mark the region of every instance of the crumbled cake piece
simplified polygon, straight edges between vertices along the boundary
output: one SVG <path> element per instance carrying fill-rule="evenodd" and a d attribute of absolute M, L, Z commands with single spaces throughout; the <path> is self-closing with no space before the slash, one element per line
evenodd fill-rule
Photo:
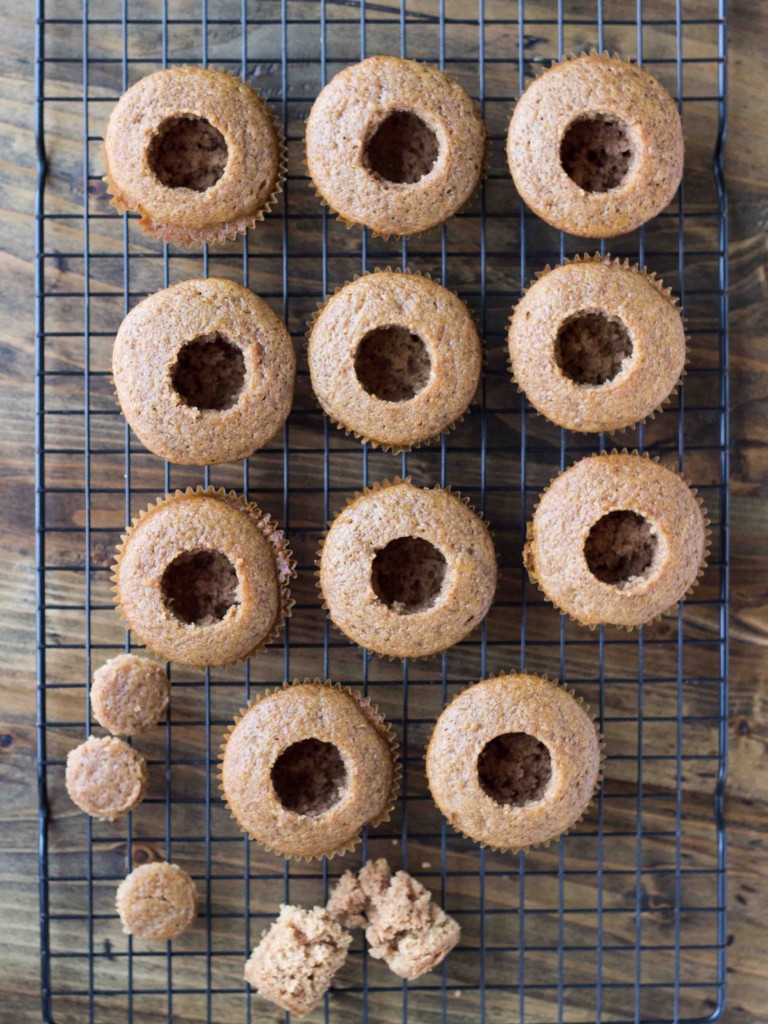
<path fill-rule="evenodd" d="M 255 948 L 245 967 L 244 977 L 262 996 L 288 1011 L 302 1017 L 317 1006 L 330 986 L 333 977 L 345 962 L 352 936 L 323 908 L 317 906 L 308 911 L 291 905 L 281 905 L 279 916 Z"/>
<path fill-rule="evenodd" d="M 327 910 L 349 927 L 366 927 L 366 938 L 370 946 L 370 954 L 376 959 L 384 959 L 392 971 L 401 977 L 412 980 L 435 968 L 455 946 L 460 936 L 460 926 L 434 902 L 429 891 L 405 871 L 398 871 L 393 877 L 386 859 L 367 862 L 357 877 L 350 871 L 345 872 L 331 895 Z"/>
<path fill-rule="evenodd" d="M 346 870 L 343 874 L 334 888 L 326 908 L 330 915 L 340 921 L 347 928 L 365 928 L 367 924 L 366 910 L 368 901 L 357 876 L 350 870 Z"/>

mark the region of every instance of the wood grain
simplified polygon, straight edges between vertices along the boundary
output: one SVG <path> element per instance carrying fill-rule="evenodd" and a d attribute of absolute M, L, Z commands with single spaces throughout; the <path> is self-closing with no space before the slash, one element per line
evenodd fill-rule
<path fill-rule="evenodd" d="M 727 804 L 729 835 L 729 1004 L 723 1019 L 734 1024 L 763 1022 L 768 989 L 764 936 L 768 907 L 768 756 L 766 752 L 768 685 L 768 517 L 764 511 L 768 464 L 768 373 L 766 224 L 768 213 L 765 37 L 768 9 L 757 0 L 730 3 L 730 124 L 727 159 L 731 238 L 732 491 L 731 752 Z M 1 852 L 0 1019 L 39 1020 L 33 500 L 33 210 L 34 188 L 32 23 L 24 4 L 5 4 L 0 69 L 0 109 L 3 303 L 0 324 L 0 422 L 3 445 L 0 500 L 4 673 L 0 681 Z M 613 760 L 606 787 L 611 827 L 630 834 L 606 843 L 601 912 L 606 946 L 632 945 L 636 921 L 622 909 L 633 904 L 637 780 L 633 761 Z M 105 569 L 123 520 L 123 429 L 105 376 L 92 381 L 93 431 L 99 445 L 117 454 L 92 456 L 92 472 L 105 492 L 93 499 L 91 563 Z M 92 332 L 106 332 L 92 347 L 91 370 L 107 370 L 110 332 L 123 311 L 122 228 L 94 219 L 91 228 L 93 290 L 105 296 L 93 304 Z M 83 200 L 80 104 L 49 106 L 50 198 L 60 210 L 80 214 Z M 216 831 L 232 841 L 215 845 L 211 899 L 217 948 L 240 949 L 243 921 L 228 926 L 225 914 L 241 912 L 244 896 L 241 879 L 243 843 L 216 806 Z M 597 919 L 594 839 L 589 834 L 569 840 L 562 896 L 569 913 L 563 925 L 569 946 L 593 944 Z M 674 841 L 662 835 L 643 843 L 643 942 L 670 942 Z M 689 763 L 684 774 L 684 847 L 704 869 L 714 866 L 711 818 L 711 767 Z M 550 873 L 557 870 L 558 846 L 532 856 L 526 898 L 526 943 L 546 949 L 560 927 Z M 489 625 L 494 670 L 518 661 L 518 647 L 506 641 L 519 592 L 519 530 L 498 532 L 502 561 L 511 569 Z M 84 822 L 61 791 L 60 767 L 50 771 L 54 823 L 52 871 L 65 877 L 83 869 Z M 204 711 L 195 676 L 179 678 L 172 730 L 175 759 L 199 760 Z M 503 912 L 488 925 L 488 942 L 517 941 L 516 884 L 508 859 L 488 855 L 491 909 Z M 688 203 L 712 201 L 704 104 L 687 107 Z M 60 760 L 82 731 L 83 691 L 50 691 L 49 757 Z M 442 699 L 430 664 L 413 670 L 409 750 L 420 751 Z M 126 861 L 125 834 L 97 825 L 93 835 L 102 838 L 94 910 L 107 913 Z M 594 974 L 594 952 L 568 953 L 564 1021 L 594 1021 L 594 996 L 577 985 Z M 643 776 L 643 826 L 648 833 L 668 831 L 669 764 L 649 762 Z M 611 689 L 609 755 L 634 752 L 637 686 L 615 686 Z M 657 683 L 644 689 L 645 741 L 656 751 L 674 751 L 675 737 L 662 720 L 677 697 L 673 688 Z M 457 957 L 449 978 L 450 1019 L 468 1024 L 479 1019 L 473 956 Z M 204 875 L 201 807 L 188 803 L 174 813 L 175 855 Z M 163 853 L 163 781 L 157 782 L 135 825 L 134 859 Z M 280 293 L 281 220 L 265 223 L 251 261 L 254 282 Z M 716 619 L 704 603 L 686 611 L 686 634 L 700 641 L 687 672 L 705 677 L 715 655 Z M 98 985 L 125 983 L 124 947 L 111 921 L 95 930 Z M 451 887 L 450 904 L 459 912 L 477 907 L 476 851 L 450 841 L 447 854 L 452 869 L 468 873 Z M 577 645 L 579 631 L 568 626 L 568 672 L 588 700 L 596 701 L 595 650 Z M 93 573 L 92 641 L 119 644 L 104 571 Z M 157 288 L 157 249 L 130 229 L 133 265 L 132 294 Z M 681 992 L 681 1010 L 700 1010 L 712 971 L 711 952 L 686 955 L 686 978 L 695 988 Z M 308 570 L 322 516 L 299 501 L 290 510 L 300 564 Z M 257 460 L 251 483 L 281 514 L 282 457 L 276 449 Z M 360 482 L 359 459 L 346 456 L 352 445 L 334 434 L 334 508 Z M 300 582 L 292 641 L 312 642 L 323 628 L 310 582 Z M 399 1020 L 402 994 L 381 966 L 372 964 L 370 982 L 379 985 L 371 1020 Z M 212 732 L 218 733 L 242 694 L 240 676 L 223 674 L 211 692 Z M 82 291 L 83 261 L 63 254 L 46 266 L 48 287 L 63 293 Z M 315 445 L 319 421 L 304 379 L 291 425 L 293 443 Z M 48 505 L 49 523 L 83 528 L 82 493 L 60 493 Z M 330 225 L 335 274 L 342 280 L 360 268 L 354 239 Z M 132 486 L 146 490 L 131 512 L 164 487 L 156 459 L 132 457 Z M 82 454 L 49 455 L 47 481 L 64 489 L 83 477 Z M 372 690 L 394 719 L 401 713 L 401 692 L 385 682 L 397 676 L 387 665 L 371 664 Z M 49 305 L 49 331 L 80 330 L 83 303 L 63 296 Z M 501 260 L 488 285 L 501 294 L 486 313 L 492 323 L 519 286 L 514 267 Z M 173 767 L 174 796 L 197 797 L 205 790 L 205 763 Z M 49 407 L 76 408 L 82 403 L 82 378 L 57 377 L 45 397 Z M 82 221 L 52 226 L 45 248 L 68 254 L 82 251 Z M 281 878 L 251 885 L 251 912 L 270 916 L 283 895 Z M 45 561 L 70 565 L 82 550 L 82 535 L 52 534 Z M 308 62 L 294 73 L 300 97 L 289 129 L 296 137 L 316 86 Z M 82 369 L 82 341 L 51 343 L 48 369 Z M 67 651 L 48 660 L 49 679 L 65 682 L 85 673 L 82 655 Z M 49 582 L 49 602 L 82 604 L 82 581 L 61 574 Z M 634 975 L 633 953 L 604 952 L 604 980 L 610 984 Z M 53 643 L 82 632 L 82 614 L 74 610 L 48 616 Z M 556 1020 L 550 991 L 528 990 L 525 1021 Z M 58 951 L 83 947 L 82 921 L 61 920 L 51 930 Z M 310 293 L 317 287 L 317 266 L 299 258 L 292 262 L 291 290 Z M 670 954 L 648 952 L 643 955 L 643 981 L 669 982 Z M 686 696 L 686 710 L 704 717 L 717 713 L 715 688 L 702 686 Z M 135 1020 L 148 1024 L 167 1019 L 164 1001 L 149 995 L 134 999 Z M 215 984 L 240 987 L 240 954 L 215 958 Z M 205 997 L 180 994 L 174 1002 L 174 1021 L 203 1020 Z M 488 984 L 515 978 L 517 956 L 501 952 L 488 959 Z M 77 417 L 61 416 L 54 430 L 57 449 L 83 445 Z M 79 95 L 81 69 L 62 64 L 51 75 L 59 95 Z M 490 989 L 487 1019 L 503 1024 L 519 1020 L 507 997 Z M 94 64 L 91 96 L 113 95 L 118 67 Z M 415 840 L 409 848 L 411 863 L 428 875 L 437 869 L 434 845 Z M 137 982 L 164 987 L 164 961 L 136 958 Z M 552 614 L 533 608 L 528 629 L 533 641 L 557 637 Z M 57 909 L 83 913 L 83 885 L 60 883 Z M 703 721 L 685 735 L 686 750 L 713 752 L 713 730 Z M 551 978 L 551 956 L 533 951 L 527 958 L 527 984 Z M 477 677 L 477 651 L 471 648 L 451 659 L 451 678 Z M 693 907 L 712 896 L 712 881 L 685 877 L 684 902 Z M 708 258 L 691 258 L 687 281 L 690 291 L 711 287 Z M 474 497 L 479 486 L 475 466 L 456 455 L 450 471 Z M 121 54 L 119 34 L 93 27 L 91 44 L 106 57 Z M 333 672 L 350 680 L 359 672 L 359 656 L 333 648 Z M 420 769 L 412 768 L 411 792 L 428 827 L 434 827 Z M 316 249 L 319 227 L 308 220 L 298 222 L 291 249 Z M 356 54 L 359 41 L 354 25 L 332 40 L 330 57 Z M 219 27 L 213 35 L 212 55 L 237 50 L 238 27 Z M 411 994 L 412 1019 L 431 1022 L 437 1012 L 434 996 Z M 282 651 L 254 662 L 254 682 L 281 675 Z M 658 418 L 645 434 L 656 445 L 674 440 L 677 420 Z M 552 27 L 538 25 L 527 43 L 530 55 L 552 52 Z M 291 211 L 308 213 L 317 207 L 299 181 L 289 184 Z M 318 486 L 317 457 L 297 458 L 294 473 L 308 487 Z M 88 986 L 82 960 L 57 963 L 72 989 Z M 547 481 L 560 453 L 532 460 L 532 488 Z M 131 29 L 132 50 L 154 60 L 153 34 L 138 27 Z M 634 678 L 620 646 L 607 648 L 607 672 Z M 408 40 L 414 56 L 428 55 L 435 36 L 416 26 Z M 61 1006 L 62 1020 L 87 1020 L 87 1000 L 77 995 Z M 472 289 L 472 265 L 459 260 L 449 268 L 453 287 Z M 279 52 L 272 26 L 249 39 L 253 53 Z M 321 897 L 316 881 L 291 882 L 291 899 L 308 902 Z M 692 295 L 685 310 L 703 331 L 710 330 L 707 305 Z M 181 956 L 174 963 L 175 981 L 200 985 L 199 971 Z M 515 416 L 493 416 L 489 444 L 518 428 Z M 190 59 L 198 39 L 174 34 L 172 60 Z M 127 1019 L 114 1001 L 94 1007 L 97 1024 Z M 531 423 L 531 443 L 545 450 L 555 436 L 541 420 Z M 244 1005 L 239 992 L 213 1006 L 222 1023 Z M 673 239 L 661 221 L 649 236 L 655 250 L 672 252 Z M 489 94 L 515 93 L 494 64 L 488 70 Z M 645 32 L 646 55 L 663 52 L 670 40 L 650 27 Z M 211 258 L 211 273 L 240 274 L 237 246 L 231 260 Z M 605 988 L 603 1012 L 624 1010 L 627 993 Z M 663 677 L 666 657 L 648 645 L 646 673 Z M 411 461 L 417 478 L 434 474 L 434 456 L 422 452 Z M 712 336 L 702 333 L 694 343 L 697 366 L 712 357 Z M 426 239 L 420 264 L 439 270 L 439 244 Z M 298 333 L 314 299 L 291 304 L 292 329 Z M 275 864 L 251 844 L 251 870 L 275 873 Z M 318 39 L 296 35 L 294 55 L 314 57 Z M 171 276 L 200 272 L 197 258 L 172 260 Z M 297 648 L 291 671 L 315 675 L 319 668 Z M 557 672 L 545 653 L 532 646 L 528 667 Z M 164 757 L 164 736 L 149 737 L 144 751 L 160 763 Z M 705 455 L 691 459 L 686 470 L 706 482 L 709 466 Z M 94 102 L 91 133 L 98 136 L 110 105 Z M 477 915 L 468 913 L 463 943 L 478 947 Z M 254 81 L 274 83 L 275 67 L 255 60 Z M 359 1020 L 359 1002 L 341 999 L 338 1019 Z M 649 988 L 643 995 L 645 1014 L 668 1012 Z M 504 522 L 503 495 L 490 493 L 488 515 Z M 690 249 L 707 248 L 706 230 L 691 223 Z M 371 479 L 392 472 L 391 459 L 373 456 Z M 517 46 L 514 24 L 485 44 Z M 371 854 L 400 855 L 388 837 L 371 843 Z M 507 109 L 488 110 L 493 132 L 502 132 Z M 506 201 L 505 185 L 487 189 L 489 208 Z M 101 185 L 93 181 L 92 211 L 107 210 Z M 661 272 L 675 285 L 675 257 L 661 257 Z M 216 481 L 241 486 L 239 470 L 217 472 Z M 690 55 L 708 51 L 710 36 L 692 37 Z M 657 0 L 644 4 L 648 19 L 671 8 Z M 457 439 L 476 444 L 478 416 Z M 691 381 L 690 396 L 707 403 L 705 384 Z M 81 41 L 76 30 L 59 54 L 77 53 Z M 533 227 L 530 246 L 546 248 L 550 239 Z M 503 249 L 504 237 L 491 227 L 487 245 Z M 703 415 L 701 437 L 709 437 L 717 422 Z M 618 30 L 614 46 L 632 51 L 633 43 Z M 698 927 L 690 914 L 683 924 L 690 942 Z M 586 29 L 565 41 L 568 48 L 583 45 Z M 715 576 L 705 578 L 701 594 L 714 596 Z M 199 948 L 200 935 L 181 942 L 180 951 Z M 661 624 L 656 637 L 674 635 L 675 622 Z M 595 5 L 578 2 L 573 8 L 592 18 Z M 688 66 L 685 82 L 698 86 L 694 64 Z M 691 0 L 684 5 L 689 18 L 704 4 Z M 461 39 L 463 53 L 472 54 L 475 39 Z M 498 352 L 491 355 L 490 370 L 504 367 Z M 358 957 L 343 980 L 355 983 Z M 421 0 L 412 8 L 429 12 L 434 4 Z M 174 486 L 188 480 L 174 469 Z M 528 2 L 527 18 L 542 6 Z M 701 944 L 713 941 L 702 926 Z M 135 10 L 155 9 L 145 0 Z"/>

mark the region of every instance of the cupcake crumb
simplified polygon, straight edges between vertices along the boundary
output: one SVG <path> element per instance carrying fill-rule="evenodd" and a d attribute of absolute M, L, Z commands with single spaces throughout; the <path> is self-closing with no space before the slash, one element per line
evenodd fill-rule
<path fill-rule="evenodd" d="M 279 915 L 253 951 L 245 967 L 244 976 L 246 981 L 257 990 L 260 995 L 288 1011 L 302 1017 L 318 1005 L 329 988 L 333 977 L 345 962 L 352 937 L 324 908 L 316 907 L 308 911 L 295 906 L 281 905 Z"/>
<path fill-rule="evenodd" d="M 371 956 L 385 961 L 393 972 L 404 979 L 412 980 L 435 968 L 455 946 L 460 936 L 460 926 L 436 904 L 425 887 L 405 871 L 398 871 L 393 877 L 386 859 L 367 862 L 356 877 L 351 871 L 345 872 L 331 895 L 327 908 L 329 913 L 341 920 L 348 928 L 365 926 Z"/>

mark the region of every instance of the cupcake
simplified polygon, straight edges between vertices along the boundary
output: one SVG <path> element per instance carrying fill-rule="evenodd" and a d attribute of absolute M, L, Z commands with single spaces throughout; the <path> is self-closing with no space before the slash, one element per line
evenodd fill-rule
<path fill-rule="evenodd" d="M 191 65 L 159 70 L 139 80 L 121 98 L 111 114 L 105 136 L 106 184 L 118 212 L 138 211 L 143 230 L 163 240 L 189 246 L 233 238 L 263 218 L 277 198 L 285 172 L 282 141 L 274 118 L 259 94 L 234 75 Z"/>
<path fill-rule="evenodd" d="M 636 424 L 659 410 L 677 386 L 685 364 L 686 346 L 684 323 L 671 292 L 652 276 L 626 262 L 597 256 L 580 258 L 541 273 L 514 310 L 508 336 L 510 367 L 515 380 L 535 408 L 555 424 L 573 431 L 590 432 L 614 431 Z"/>
<path fill-rule="evenodd" d="M 345 962 L 352 937 L 320 906 L 308 911 L 296 906 L 281 905 L 279 915 L 253 951 L 245 967 L 244 978 L 261 996 L 297 1017 L 303 1017 L 320 1004 L 331 985 L 332 979 Z"/>
<path fill-rule="evenodd" d="M 296 367 L 294 348 L 285 324 L 262 299 L 235 282 L 215 278 L 184 281 L 150 296 L 134 307 L 121 324 L 113 347 L 112 370 L 120 406 L 131 428 L 146 449 L 173 463 L 202 465 L 243 459 L 268 443 L 283 425 L 291 409 Z"/>
<path fill-rule="evenodd" d="M 308 117 L 306 133 L 307 170 L 318 195 L 348 226 L 363 224 L 382 237 L 415 235 L 445 222 L 463 206 L 477 188 L 484 170 L 486 137 L 484 124 L 476 105 L 462 87 L 439 70 L 425 64 L 394 57 L 373 56 L 338 73 L 317 98 Z"/>
<path fill-rule="evenodd" d="M 120 654 L 99 667 L 94 674 L 90 693 L 91 711 L 99 724 L 113 734 L 131 736 L 146 732 L 160 721 L 168 708 L 170 693 L 170 683 L 163 668 L 154 662 L 131 654 Z"/>
<path fill-rule="evenodd" d="M 631 629 L 652 621 L 674 606 L 694 587 L 705 562 L 708 544 L 708 522 L 698 497 L 678 474 L 645 456 L 615 452 L 585 458 L 558 476 L 542 494 L 527 531 L 524 560 L 531 577 L 551 603 L 583 625 L 611 624 Z"/>
<path fill-rule="evenodd" d="M 383 859 L 367 862 L 357 876 L 346 870 L 335 887 L 327 904 L 327 911 L 349 928 L 364 927 L 370 955 L 375 959 L 383 959 L 394 973 L 402 978 L 413 980 L 436 968 L 456 945 L 462 933 L 459 924 L 436 903 L 427 889 L 407 872 L 402 870 L 393 875 L 387 861 Z"/>
<path fill-rule="evenodd" d="M 112 821 L 126 814 L 141 802 L 146 792 L 148 781 L 148 773 L 145 759 L 124 741 L 114 737 L 92 737 L 68 752 L 66 761 L 65 784 L 70 797 L 77 806 L 87 814 L 103 820 Z"/>
<path fill-rule="evenodd" d="M 268 850 L 285 857 L 311 859 L 343 853 L 354 848 L 365 825 L 376 825 L 388 819 L 394 804 L 400 775 L 396 762 L 396 745 L 390 729 L 375 707 L 357 692 L 317 680 L 304 680 L 266 694 L 235 717 L 235 723 L 226 734 L 221 756 L 221 788 L 227 808 L 243 830 Z"/>
<path fill-rule="evenodd" d="M 386 270 L 365 275 L 345 285 L 318 310 L 309 333 L 308 361 L 313 389 L 325 413 L 339 426 L 364 441 L 397 453 L 435 440 L 464 416 L 479 384 L 482 365 L 482 347 L 472 316 L 460 298 L 425 276 Z"/>
<path fill-rule="evenodd" d="M 488 528 L 461 497 L 443 488 L 421 489 L 402 479 L 371 487 L 353 498 L 331 523 L 319 555 L 319 587 L 331 620 L 351 640 L 375 653 L 395 658 L 423 657 L 443 651 L 462 640 L 483 620 L 493 601 L 497 577 L 496 555 Z"/>
<path fill-rule="evenodd" d="M 682 179 L 684 151 L 682 128 L 676 104 L 665 88 L 646 70 L 614 55 L 592 53 L 556 63 L 532 82 L 518 100 L 508 131 L 507 157 L 517 191 L 533 212 L 557 229 L 585 238 L 606 238 L 631 232 L 657 215 L 670 203 Z"/>
<path fill-rule="evenodd" d="M 116 895 L 116 907 L 122 923 L 124 933 L 152 941 L 162 941 L 176 938 L 189 928 L 197 914 L 197 895 L 194 883 L 189 875 L 175 863 L 154 862 L 142 865 L 130 873 L 119 886 Z"/>
<path fill-rule="evenodd" d="M 295 574 L 291 554 L 284 537 L 267 514 L 243 498 L 221 490 L 199 488 L 162 497 L 136 518 L 119 546 L 113 578 L 116 606 L 130 627 L 150 651 L 163 658 L 196 667 L 221 666 L 246 659 L 274 639 L 290 609 L 289 581 Z"/>
<path fill-rule="evenodd" d="M 601 739 L 585 705 L 566 688 L 543 678 L 526 674 L 510 674 L 486 679 L 464 690 L 443 710 L 436 724 L 427 749 L 426 766 L 429 788 L 439 809 L 454 828 L 480 844 L 504 851 L 517 851 L 541 844 L 567 832 L 584 814 L 600 782 L 602 758 Z"/>

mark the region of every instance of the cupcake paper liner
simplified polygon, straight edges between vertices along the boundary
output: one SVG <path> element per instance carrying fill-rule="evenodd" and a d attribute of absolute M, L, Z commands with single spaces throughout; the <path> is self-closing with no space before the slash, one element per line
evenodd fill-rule
<path fill-rule="evenodd" d="M 542 673 L 510 672 L 491 673 L 475 683 L 470 683 L 452 697 L 444 707 L 443 711 L 465 692 L 481 682 L 516 675 L 530 675 L 556 686 L 566 692 L 581 705 L 594 725 L 600 752 L 598 771 L 592 795 L 579 816 L 573 820 L 567 828 L 546 840 L 518 847 L 500 847 L 485 843 L 469 835 L 453 824 L 448 823 L 453 830 L 479 847 L 498 853 L 524 853 L 536 849 L 544 849 L 560 838 L 571 834 L 576 826 L 585 818 L 601 789 L 604 780 L 606 756 L 604 736 L 588 703 L 571 687 Z"/>
<path fill-rule="evenodd" d="M 389 820 L 395 807 L 402 777 L 402 767 L 398 756 L 399 745 L 391 725 L 372 702 L 359 691 L 340 683 L 306 676 L 303 680 L 297 679 L 292 682 L 285 681 L 282 686 L 269 689 L 240 709 L 224 732 L 220 746 L 218 784 L 224 804 L 241 831 L 267 851 L 280 857 L 298 862 L 311 862 L 326 857 L 330 860 L 335 856 L 340 856 L 355 849 L 362 841 L 362 830 L 367 827 L 375 827 Z M 330 850 L 311 855 L 297 856 L 281 850 L 279 840 L 270 845 L 249 832 L 239 821 L 227 799 L 223 782 L 223 761 L 227 745 L 235 728 L 251 709 L 267 697 L 283 690 L 288 690 L 295 686 L 329 687 L 350 695 L 357 703 L 365 717 L 375 728 L 378 734 L 383 737 L 389 749 L 393 767 L 392 781 L 387 802 L 383 810 L 364 824 L 359 833 Z"/>
<path fill-rule="evenodd" d="M 313 397 L 317 406 L 335 427 L 347 436 L 352 436 L 361 443 L 395 456 L 435 444 L 440 441 L 442 436 L 450 434 L 466 419 L 475 403 L 474 396 L 464 413 L 457 417 L 438 434 L 406 446 L 383 442 L 349 428 L 325 409 L 313 389 Z M 392 273 L 424 278 L 446 287 L 427 272 L 415 271 L 410 268 L 392 267 L 388 265 L 384 267 L 377 267 L 372 271 L 353 275 L 322 301 L 318 302 L 314 311 L 306 322 L 305 342 L 304 349 L 308 351 L 310 337 L 317 321 L 328 303 L 346 287 L 352 283 L 379 273 Z M 461 298 L 458 294 L 451 289 L 445 288 L 465 305 L 477 330 L 481 348 L 481 373 L 485 369 L 487 355 L 477 316 Z"/>
<path fill-rule="evenodd" d="M 278 141 L 278 171 L 272 192 L 260 210 L 252 215 L 222 224 L 212 225 L 207 228 L 189 228 L 152 221 L 136 204 L 132 204 L 119 188 L 110 173 L 104 144 L 102 153 L 107 171 L 103 178 L 110 196 L 110 203 L 120 215 L 130 212 L 139 212 L 138 224 L 142 232 L 168 244 L 175 244 L 190 248 L 199 248 L 206 243 L 213 244 L 233 240 L 263 220 L 277 202 L 287 175 L 287 150 L 281 123 L 274 111 L 263 97 L 260 89 L 245 82 L 255 95 L 270 118 Z M 241 76 L 229 70 L 209 68 L 236 80 L 240 83 L 244 82 Z"/>
<path fill-rule="evenodd" d="M 710 553 L 712 533 L 706 507 L 696 488 L 692 487 L 684 475 L 668 467 L 664 467 L 679 478 L 690 490 L 702 512 L 704 531 L 704 548 L 701 562 L 694 580 L 679 599 L 657 615 L 638 625 L 627 625 L 612 623 L 586 624 L 556 604 L 546 593 L 534 572 L 530 563 L 530 545 L 533 539 L 533 521 L 541 500 L 558 477 L 562 475 L 559 471 L 542 490 L 526 525 L 526 539 L 523 552 L 523 563 L 530 579 L 540 591 L 544 600 L 560 614 L 565 615 L 574 623 L 593 632 L 595 629 L 610 626 L 631 633 L 661 620 L 671 609 L 676 607 L 694 592 L 706 570 Z M 646 452 L 641 453 L 636 449 L 614 448 L 609 451 L 601 451 L 585 458 L 602 458 L 617 454 L 638 456 L 663 466 L 658 456 L 652 457 Z"/>
<path fill-rule="evenodd" d="M 679 299 L 656 273 L 636 263 L 632 263 L 628 258 L 614 257 L 608 252 L 604 257 L 597 251 L 593 254 L 578 254 L 554 266 L 548 264 L 534 274 L 534 283 L 538 282 L 560 267 L 578 263 L 600 263 L 622 267 L 642 276 L 665 298 L 675 307 L 679 307 Z M 685 357 L 680 377 L 668 395 L 651 411 L 643 418 L 609 430 L 601 431 L 608 433 L 620 433 L 646 424 L 670 405 L 679 391 L 683 379 L 687 374 L 687 367 L 690 360 L 690 337 L 687 330 L 687 320 L 680 310 L 680 318 L 684 327 Z M 576 434 L 592 435 L 602 432 L 595 430 L 579 430 L 572 427 L 564 428 L 539 411 L 518 382 L 514 372 L 511 357 L 507 357 L 507 368 L 518 393 L 525 396 L 536 416 L 558 427 Z M 516 312 L 521 300 L 514 305 L 508 320 L 509 327 L 507 337 Z M 523 289 L 523 295 L 527 294 L 533 287 L 533 283 Z"/>
<path fill-rule="evenodd" d="M 276 640 L 286 620 L 290 617 L 295 601 L 290 595 L 290 580 L 296 577 L 296 563 L 284 534 L 269 514 L 264 512 L 254 503 L 232 491 L 221 488 L 199 486 L 195 488 L 190 487 L 161 496 L 135 516 L 118 544 L 110 578 L 116 611 L 128 628 L 139 636 L 148 652 L 165 661 L 174 659 L 153 648 L 150 642 L 137 631 L 130 622 L 121 604 L 118 583 L 118 570 L 128 541 L 132 533 L 145 517 L 161 507 L 194 496 L 215 498 L 248 515 L 269 542 L 273 550 L 279 595 L 279 613 L 271 630 L 261 641 L 244 656 L 217 664 L 217 669 L 241 663 L 263 650 L 266 646 Z"/>

